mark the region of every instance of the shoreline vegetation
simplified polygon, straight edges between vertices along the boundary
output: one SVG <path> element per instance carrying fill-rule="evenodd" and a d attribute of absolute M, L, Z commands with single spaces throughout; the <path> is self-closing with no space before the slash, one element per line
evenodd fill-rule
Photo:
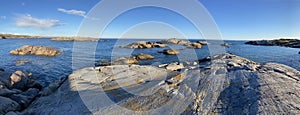
<path fill-rule="evenodd" d="M 280 114 L 289 113 L 293 114 L 300 113 L 300 91 L 300 71 L 286 65 L 275 63 L 260 64 L 251 60 L 231 54 L 220 54 L 197 60 L 186 62 L 175 62 L 157 65 L 138 65 L 139 61 L 149 60 L 157 58 L 149 54 L 145 54 L 141 53 L 130 57 L 121 57 L 117 58 L 111 62 L 100 61 L 96 67 L 89 67 L 77 70 L 68 76 L 61 79 L 43 88 L 35 79 L 32 79 L 33 74 L 20 71 L 12 73 L 7 73 L 4 69 L 0 69 L 0 114 L 68 114 L 91 114 L 82 101 L 80 96 L 77 91 L 86 90 L 86 85 L 90 88 L 87 92 L 93 94 L 100 90 L 96 90 L 99 84 L 104 88 L 102 94 L 106 94 L 111 100 L 120 100 L 116 102 L 117 106 L 112 105 L 105 108 L 100 108 L 102 114 L 110 114 L 112 109 L 114 114 L 121 114 L 124 112 L 119 109 L 119 105 L 128 109 L 136 111 L 144 111 L 157 108 L 170 101 L 174 96 L 180 100 L 190 99 L 191 101 L 187 108 L 183 108 L 172 110 L 174 115 L 179 110 L 185 114 L 203 114 L 232 114 L 236 113 L 245 114 Z M 210 43 L 202 41 L 191 42 L 187 40 L 183 40 L 172 38 L 170 39 L 154 42 L 140 41 L 124 46 L 119 46 L 122 48 L 143 49 L 150 48 L 163 48 L 170 44 L 184 46 L 197 49 Z M 25 46 L 15 49 L 11 49 L 11 55 L 24 55 L 55 56 L 63 52 L 52 47 L 38 46 Z M 279 39 L 281 40 L 259 41 L 253 41 L 245 44 L 260 45 L 274 45 L 290 47 L 294 47 L 299 41 L 292 39 Z M 141 92 L 152 94 L 144 97 L 128 95 L 127 91 L 119 90 L 123 88 L 130 89 L 134 89 Z M 84 41 L 85 38 L 63 37 L 50 39 L 61 41 Z M 175 49 L 167 49 L 162 52 L 155 52 L 175 56 L 181 52 Z M 15 63 L 20 64 L 29 63 L 25 59 Z M 17 36 L 9 35 L 0 37 L 4 39 Z M 193 87 L 188 87 L 190 83 L 195 84 L 200 84 Z M 225 47 L 230 47 L 230 44 L 218 44 Z M 95 76 L 102 82 L 93 81 Z M 92 99 L 99 100 L 91 95 L 86 95 Z M 21 36 L 20 34 L 19 38 L 26 38 L 29 36 Z M 170 102 L 175 105 L 181 103 L 175 102 Z M 209 95 L 206 99 L 202 97 Z"/>

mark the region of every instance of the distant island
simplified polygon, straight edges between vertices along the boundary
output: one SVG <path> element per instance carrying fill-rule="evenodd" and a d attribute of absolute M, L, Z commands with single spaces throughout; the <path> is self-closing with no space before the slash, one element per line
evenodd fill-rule
<path fill-rule="evenodd" d="M 18 39 L 34 39 L 45 38 L 49 38 L 54 41 L 96 41 L 100 40 L 98 38 L 86 37 L 59 37 L 43 36 L 38 36 L 22 35 L 6 34 L 0 34 L 0 39 L 9 39 L 13 38 Z"/>
<path fill-rule="evenodd" d="M 244 44 L 256 45 L 269 46 L 278 46 L 289 47 L 296 48 L 300 48 L 300 40 L 298 39 L 285 39 L 281 38 L 283 39 L 269 40 L 265 40 L 253 41 L 249 41 Z"/>

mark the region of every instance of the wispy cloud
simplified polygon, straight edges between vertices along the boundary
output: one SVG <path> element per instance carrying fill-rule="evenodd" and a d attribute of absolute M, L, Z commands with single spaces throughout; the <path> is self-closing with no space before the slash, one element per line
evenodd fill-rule
<path fill-rule="evenodd" d="M 61 8 L 56 9 L 61 12 L 69 14 L 76 15 L 80 16 L 85 17 L 86 12 L 85 11 L 77 10 L 72 10 L 74 9 L 70 10 L 68 10 Z"/>
<path fill-rule="evenodd" d="M 0 19 L 6 19 L 8 17 L 4 16 L 0 16 Z"/>
<path fill-rule="evenodd" d="M 29 27 L 43 29 L 49 29 L 55 27 L 60 26 L 62 25 L 59 20 L 53 19 L 42 19 L 33 17 L 30 15 L 18 15 L 16 20 L 15 24 L 20 27 Z"/>

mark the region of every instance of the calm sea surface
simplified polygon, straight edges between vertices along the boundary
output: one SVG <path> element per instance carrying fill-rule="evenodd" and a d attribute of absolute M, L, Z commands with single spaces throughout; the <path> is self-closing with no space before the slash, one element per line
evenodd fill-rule
<path fill-rule="evenodd" d="M 168 48 L 137 49 L 123 49 L 118 47 L 121 45 L 126 45 L 135 41 L 141 41 L 132 39 L 128 40 L 105 39 L 98 42 L 81 42 L 75 45 L 71 42 L 52 41 L 49 39 L 5 39 L 0 41 L 0 68 L 2 68 L 9 72 L 12 72 L 16 70 L 20 70 L 33 73 L 35 79 L 39 80 L 43 85 L 47 85 L 52 82 L 60 78 L 70 74 L 72 71 L 72 59 L 86 60 L 85 62 L 94 62 L 94 60 L 104 59 L 109 61 L 113 58 L 123 56 L 128 56 L 134 54 L 142 53 L 154 55 L 155 59 L 154 60 L 144 61 L 140 62 L 141 65 L 155 65 L 164 63 L 168 63 L 176 61 L 185 61 L 190 60 L 201 59 L 210 55 L 210 51 L 207 45 L 200 49 L 186 49 L 185 47 L 176 45 L 169 45 L 173 48 L 180 49 L 181 53 L 177 56 L 171 55 L 165 55 L 158 52 Z M 243 43 L 246 41 L 225 41 L 225 43 L 229 43 L 232 47 L 225 48 L 226 52 L 241 56 L 260 63 L 275 62 L 285 64 L 294 68 L 300 70 L 300 56 L 298 53 L 300 49 L 283 47 L 273 46 L 257 46 L 247 45 Z M 16 49 L 24 45 L 35 45 L 50 46 L 54 47 L 63 51 L 60 55 L 53 57 L 36 56 L 32 55 L 22 56 L 10 55 L 8 51 Z M 73 67 L 80 65 L 79 68 L 89 66 L 93 66 L 90 64 L 80 64 L 80 60 L 79 62 L 73 60 Z M 30 62 L 24 65 L 19 66 L 15 65 L 17 60 L 29 60 Z M 95 51 L 91 51 L 91 47 L 95 47 Z M 76 47 L 82 44 L 84 44 L 84 47 Z M 144 40 L 147 41 L 156 41 L 154 40 Z M 78 53 L 74 55 L 73 51 Z"/>

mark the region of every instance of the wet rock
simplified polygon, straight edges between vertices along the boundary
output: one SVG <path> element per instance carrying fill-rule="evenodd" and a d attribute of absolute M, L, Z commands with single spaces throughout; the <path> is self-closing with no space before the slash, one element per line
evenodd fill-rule
<path fill-rule="evenodd" d="M 20 60 L 16 61 L 16 66 L 17 66 L 26 65 L 24 64 L 31 62 L 28 60 Z"/>
<path fill-rule="evenodd" d="M 154 56 L 153 56 L 149 54 L 145 54 L 141 53 L 142 54 L 138 54 L 134 55 L 135 58 L 139 60 L 149 60 L 154 59 Z"/>
<path fill-rule="evenodd" d="M 154 42 L 153 47 L 159 48 L 163 48 L 167 46 L 167 44 L 155 43 Z"/>
<path fill-rule="evenodd" d="M 225 44 L 221 44 L 221 46 L 228 47 L 230 47 L 230 44 L 224 43 Z"/>
<path fill-rule="evenodd" d="M 196 43 L 200 43 L 202 45 L 208 45 L 208 42 L 204 41 L 199 41 Z"/>
<path fill-rule="evenodd" d="M 163 51 L 164 54 L 171 55 L 176 55 L 180 53 L 178 50 L 172 49 L 167 49 Z"/>
<path fill-rule="evenodd" d="M 0 73 L 6 71 L 2 68 L 0 68 Z"/>
<path fill-rule="evenodd" d="M 138 60 L 136 58 L 132 57 L 122 57 L 114 59 L 112 64 L 115 65 L 124 65 L 133 64 L 137 64 L 138 62 Z"/>
<path fill-rule="evenodd" d="M 65 77 L 55 82 L 50 84 L 50 85 L 45 88 L 44 89 L 44 90 L 40 92 L 40 95 L 43 96 L 47 96 L 53 93 L 64 83 L 67 78 L 68 77 Z"/>
<path fill-rule="evenodd" d="M 0 106 L 0 114 L 3 115 L 9 112 L 10 111 L 17 111 L 21 109 L 20 105 L 16 102 L 8 98 L 4 97 L 1 97 L 0 95 L 0 103 L 1 101 Z"/>
<path fill-rule="evenodd" d="M 38 46 L 30 46 L 26 45 L 24 46 L 23 46 L 15 50 L 10 51 L 10 54 L 17 55 L 32 55 L 47 56 L 55 56 L 59 54 L 60 52 L 61 54 L 61 51 L 56 49 L 52 47 Z"/>
<path fill-rule="evenodd" d="M 21 93 L 21 91 L 15 90 L 10 90 L 6 88 L 1 89 L 0 87 L 0 96 L 7 97 L 8 97 L 14 94 Z"/>
<path fill-rule="evenodd" d="M 39 89 L 31 88 L 26 91 L 22 93 L 18 94 L 14 94 L 10 96 L 10 100 L 11 99 L 20 104 L 22 108 L 26 108 L 33 100 L 39 93 Z"/>
<path fill-rule="evenodd" d="M 191 44 L 192 48 L 194 48 L 198 49 L 202 48 L 202 45 L 199 43 L 193 43 Z"/>

